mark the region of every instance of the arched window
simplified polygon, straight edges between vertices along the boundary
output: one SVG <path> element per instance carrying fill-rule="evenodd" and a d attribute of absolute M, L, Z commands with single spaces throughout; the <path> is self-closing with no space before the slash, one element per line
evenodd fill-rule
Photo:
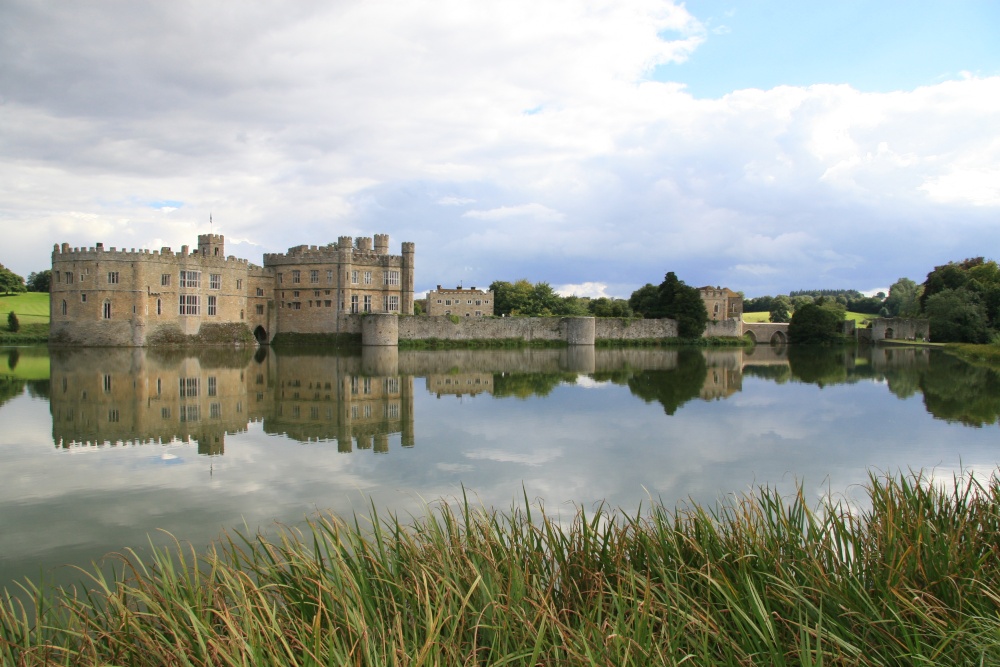
<path fill-rule="evenodd" d="M 67 302 L 64 300 L 62 300 L 61 305 L 61 313 L 63 316 L 67 315 Z"/>
<path fill-rule="evenodd" d="M 111 304 L 110 300 L 105 300 L 103 304 L 103 319 L 111 319 Z"/>

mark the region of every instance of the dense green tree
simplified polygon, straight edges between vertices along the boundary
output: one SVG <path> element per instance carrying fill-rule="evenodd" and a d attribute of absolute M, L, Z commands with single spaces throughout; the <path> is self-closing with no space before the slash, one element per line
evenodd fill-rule
<path fill-rule="evenodd" d="M 25 291 L 24 279 L 0 264 L 0 291 L 6 294 L 17 293 Z"/>
<path fill-rule="evenodd" d="M 596 317 L 633 317 L 633 312 L 628 300 L 604 297 L 590 300 L 589 307 L 590 314 Z"/>
<path fill-rule="evenodd" d="M 940 342 L 954 342 L 985 343 L 988 339 L 988 322 L 985 308 L 979 295 L 968 289 L 944 289 L 933 294 L 926 300 L 924 311 L 929 321 L 931 341 Z"/>
<path fill-rule="evenodd" d="M 945 265 L 937 266 L 928 275 L 923 285 L 923 291 L 919 298 L 922 311 L 926 311 L 927 300 L 934 295 L 945 290 L 953 290 L 963 288 L 970 278 L 968 270 L 984 263 L 983 257 L 965 259 L 962 263 L 950 262 Z"/>
<path fill-rule="evenodd" d="M 797 308 L 791 318 L 789 324 L 788 334 L 790 342 L 798 344 L 805 343 L 818 343 L 823 344 L 832 342 L 842 339 L 841 328 L 843 320 L 843 316 L 838 317 L 837 308 L 814 303 L 810 303 Z"/>
<path fill-rule="evenodd" d="M 708 315 L 698 289 L 687 285 L 678 279 L 674 272 L 667 272 L 664 281 L 657 287 L 649 283 L 633 293 L 629 300 L 629 305 L 635 313 L 647 319 L 671 318 L 678 322 L 678 335 L 682 338 L 698 338 L 703 333 L 708 321 Z"/>
<path fill-rule="evenodd" d="M 19 320 L 15 312 L 11 311 L 8 316 L 7 320 L 8 324 L 8 328 L 10 332 L 18 332 L 20 327 Z"/>
<path fill-rule="evenodd" d="M 752 312 L 771 312 L 773 309 L 773 302 L 775 297 L 769 296 L 761 296 L 744 300 L 744 306 L 743 310 L 747 313 Z"/>
<path fill-rule="evenodd" d="M 556 293 L 548 282 L 533 283 L 523 278 L 512 283 L 505 281 L 495 281 L 489 286 L 494 295 L 494 314 L 509 316 L 584 316 L 589 314 L 587 299 L 575 296 L 563 297 Z"/>
<path fill-rule="evenodd" d="M 886 299 L 884 305 L 888 317 L 919 317 L 921 288 L 916 282 L 901 276 L 890 288 L 889 295 Z"/>
<path fill-rule="evenodd" d="M 49 292 L 51 283 L 51 270 L 47 270 L 30 273 L 26 283 L 27 292 Z"/>
<path fill-rule="evenodd" d="M 632 293 L 629 299 L 629 305 L 633 312 L 647 319 L 656 319 L 664 317 L 658 287 L 650 283 L 648 283 Z"/>
<path fill-rule="evenodd" d="M 769 313 L 769 321 L 773 323 L 786 323 L 790 321 L 792 304 L 790 298 L 783 295 L 772 298 Z"/>
<path fill-rule="evenodd" d="M 708 322 L 708 314 L 698 289 L 687 285 L 672 272 L 668 272 L 663 283 L 659 286 L 660 300 L 664 316 L 673 319 L 677 322 L 679 338 L 699 338 L 704 332 Z"/>

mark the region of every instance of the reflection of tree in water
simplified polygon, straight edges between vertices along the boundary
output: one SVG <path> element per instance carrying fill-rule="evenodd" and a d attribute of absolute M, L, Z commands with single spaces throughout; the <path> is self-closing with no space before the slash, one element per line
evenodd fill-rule
<path fill-rule="evenodd" d="M 792 378 L 790 366 L 786 364 L 776 364 L 774 365 L 744 365 L 742 371 L 744 376 L 751 376 L 771 380 L 778 384 L 783 384 Z"/>
<path fill-rule="evenodd" d="M 628 367 L 619 370 L 605 371 L 601 371 L 595 372 L 589 375 L 595 382 L 603 383 L 608 382 L 616 385 L 625 386 L 636 371 Z"/>
<path fill-rule="evenodd" d="M 788 357 L 791 375 L 803 383 L 816 384 L 821 387 L 831 384 L 844 383 L 848 381 L 848 372 L 845 357 L 845 351 L 842 349 L 818 346 L 790 345 L 788 352 Z"/>
<path fill-rule="evenodd" d="M 922 375 L 920 383 L 926 409 L 936 418 L 951 421 L 957 421 L 970 426 L 991 425 L 1000 422 L 1000 373 L 992 369 L 973 366 L 955 357 L 945 354 L 932 355 L 929 366 Z"/>
<path fill-rule="evenodd" d="M 5 376 L 0 376 L 0 406 L 15 397 L 19 396 L 23 393 L 26 380 Z"/>
<path fill-rule="evenodd" d="M 577 373 L 542 373 L 508 372 L 501 374 L 493 374 L 493 397 L 513 397 L 525 399 L 535 395 L 544 397 L 550 394 L 555 387 L 564 382 L 575 383 L 577 377 Z"/>
<path fill-rule="evenodd" d="M 669 370 L 643 371 L 634 374 L 628 381 L 629 388 L 633 394 L 648 402 L 658 401 L 662 405 L 666 414 L 673 415 L 681 405 L 699 396 L 707 375 L 707 366 L 704 356 L 700 350 L 683 349 L 679 351 L 677 368 Z"/>

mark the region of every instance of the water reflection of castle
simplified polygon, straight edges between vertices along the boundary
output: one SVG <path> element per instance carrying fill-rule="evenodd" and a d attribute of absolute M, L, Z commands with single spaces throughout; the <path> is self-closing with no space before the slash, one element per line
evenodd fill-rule
<path fill-rule="evenodd" d="M 414 445 L 412 376 L 378 375 L 385 360 L 378 355 L 396 355 L 396 350 L 375 350 L 367 356 L 287 356 L 265 355 L 255 359 L 248 350 L 204 350 L 172 353 L 160 350 L 85 350 L 59 351 L 53 355 L 51 367 L 53 441 L 59 447 L 160 443 L 197 440 L 199 454 L 224 454 L 226 435 L 246 431 L 249 423 L 261 422 L 265 433 L 285 435 L 299 441 L 336 441 L 339 451 L 348 452 L 355 448 L 386 452 L 390 435 L 400 433 L 403 447 Z"/>
<path fill-rule="evenodd" d="M 722 400 L 742 390 L 745 376 L 780 382 L 791 380 L 823 384 L 885 378 L 891 391 L 902 395 L 916 390 L 930 354 L 923 349 L 851 348 L 798 358 L 796 350 L 760 347 L 709 351 L 630 349 L 457 351 L 453 352 L 400 352 L 395 348 L 365 348 L 361 355 L 309 355 L 226 349 L 177 350 L 151 349 L 81 349 L 52 351 L 50 393 L 54 443 L 61 448 L 196 441 L 199 454 L 223 455 L 226 435 L 246 431 L 250 423 L 259 423 L 266 434 L 281 434 L 301 442 L 336 442 L 338 451 L 369 450 L 379 453 L 390 451 L 390 438 L 399 433 L 401 447 L 414 447 L 414 377 L 425 377 L 427 393 L 443 396 L 513 396 L 544 395 L 561 382 L 574 382 L 580 375 L 627 385 L 635 396 L 662 403 L 668 416 L 689 400 Z"/>

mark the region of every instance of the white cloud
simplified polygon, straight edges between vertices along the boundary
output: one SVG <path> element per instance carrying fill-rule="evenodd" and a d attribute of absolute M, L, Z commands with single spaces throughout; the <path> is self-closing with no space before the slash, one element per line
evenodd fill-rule
<path fill-rule="evenodd" d="M 595 298 L 612 297 L 607 293 L 608 285 L 604 283 L 592 282 L 585 282 L 587 283 L 562 285 L 554 288 L 555 292 L 562 296 L 574 296 Z"/>
<path fill-rule="evenodd" d="M 563 214 L 546 206 L 536 203 L 515 206 L 504 206 L 487 210 L 471 210 L 463 213 L 463 217 L 474 218 L 484 220 L 500 220 L 518 217 L 530 218 L 538 222 L 553 221 L 560 221 L 566 218 Z"/>
<path fill-rule="evenodd" d="M 264 252 L 380 232 L 418 243 L 418 291 L 438 282 L 527 278 L 563 285 L 607 284 L 623 295 L 672 269 L 689 284 L 726 284 L 749 294 L 828 285 L 884 284 L 906 274 L 917 279 L 937 264 L 1000 246 L 996 219 L 1000 121 L 1000 77 L 966 77 L 908 91 L 866 94 L 843 84 L 736 91 L 718 99 L 694 99 L 679 84 L 648 80 L 652 66 L 687 59 L 712 34 L 679 4 L 653 0 L 514 0 L 498 3 L 376 1 L 257 6 L 233 13 L 228 3 L 42 6 L 25 0 L 11 0 L 1 10 L 0 58 L 6 63 L 0 153 L 0 223 L 16 256 L 0 253 L 0 262 L 25 275 L 48 264 L 52 244 L 152 247 L 192 244 L 212 214 L 216 232 Z M 147 202 L 184 202 L 154 209 Z"/>

